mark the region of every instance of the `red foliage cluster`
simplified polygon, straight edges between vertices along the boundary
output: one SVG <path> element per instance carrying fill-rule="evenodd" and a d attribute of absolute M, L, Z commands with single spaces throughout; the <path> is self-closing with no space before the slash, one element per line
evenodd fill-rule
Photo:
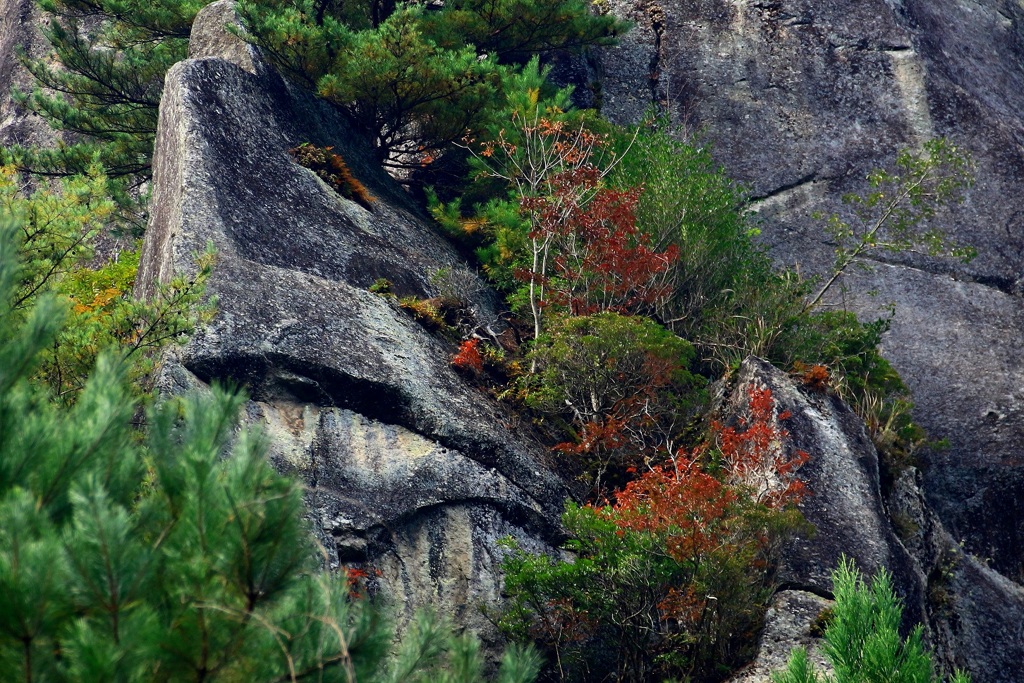
<path fill-rule="evenodd" d="M 479 349 L 480 339 L 470 339 L 461 343 L 459 351 L 453 357 L 451 362 L 454 367 L 460 370 L 478 373 L 483 372 L 483 358 Z"/>
<path fill-rule="evenodd" d="M 789 435 L 777 423 L 790 417 L 784 412 L 775 417 L 775 403 L 770 389 L 751 387 L 749 391 L 749 419 L 742 419 L 743 431 L 713 423 L 726 470 L 725 477 L 713 475 L 700 464 L 708 456 L 709 446 L 698 447 L 689 453 L 682 450 L 669 462 L 651 467 L 638 478 L 630 482 L 617 494 L 614 506 L 596 510 L 606 515 L 621 529 L 616 533 L 637 532 L 663 537 L 667 555 L 681 565 L 691 567 L 694 572 L 717 557 L 740 554 L 751 539 L 737 534 L 736 520 L 741 515 L 744 501 L 774 509 L 799 501 L 806 491 L 804 483 L 795 477 L 796 470 L 808 460 L 807 452 L 797 451 L 791 458 L 785 454 L 784 441 Z M 664 618 L 695 626 L 703 617 L 707 597 L 697 593 L 692 585 L 670 588 L 658 607 Z"/>
<path fill-rule="evenodd" d="M 343 567 L 342 570 L 350 599 L 360 599 L 364 598 L 368 595 L 367 582 L 372 578 L 382 576 L 382 571 L 376 568 Z"/>
<path fill-rule="evenodd" d="M 749 418 L 740 417 L 738 421 L 743 431 L 714 422 L 712 426 L 717 435 L 720 449 L 733 482 L 747 488 L 757 502 L 776 508 L 790 502 L 797 502 L 805 492 L 805 484 L 795 476 L 796 471 L 810 458 L 805 451 L 795 451 L 790 457 L 783 443 L 790 433 L 778 424 L 791 416 L 787 410 L 775 416 L 775 403 L 770 389 L 752 386 L 748 389 L 749 407 Z"/>
<path fill-rule="evenodd" d="M 797 361 L 794 365 L 794 370 L 800 374 L 800 379 L 803 385 L 812 391 L 823 393 L 827 391 L 831 379 L 829 369 L 825 366 L 816 364 L 809 367 Z"/>
<path fill-rule="evenodd" d="M 750 418 L 740 420 L 747 428 L 742 432 L 717 422 L 713 424 L 726 468 L 724 480 L 710 474 L 700 464 L 707 452 L 707 447 L 699 447 L 689 454 L 682 450 L 668 463 L 651 467 L 617 494 L 614 509 L 616 523 L 623 529 L 655 533 L 669 532 L 668 553 L 680 563 L 699 556 L 719 545 L 726 518 L 733 513 L 732 507 L 740 495 L 749 495 L 755 503 L 775 508 L 799 501 L 806 491 L 804 482 L 796 478 L 796 471 L 810 458 L 806 452 L 798 451 L 787 457 L 783 442 L 790 434 L 777 423 L 790 417 L 787 412 L 774 416 L 775 405 L 771 390 L 752 387 L 748 390 Z"/>
<path fill-rule="evenodd" d="M 626 420 L 612 416 L 606 416 L 600 421 L 591 421 L 584 425 L 580 430 L 577 441 L 564 442 L 552 447 L 555 451 L 568 454 L 581 455 L 604 451 L 612 451 L 625 447 L 629 442 L 624 433 Z"/>
<path fill-rule="evenodd" d="M 737 500 L 735 491 L 713 476 L 704 471 L 697 462 L 680 454 L 671 463 L 653 467 L 617 494 L 615 506 L 616 522 L 622 529 L 656 534 L 667 533 L 666 548 L 669 555 L 679 563 L 694 562 L 721 546 L 725 520 L 733 514 L 732 506 Z"/>
<path fill-rule="evenodd" d="M 650 246 L 648 237 L 637 229 L 635 212 L 642 189 L 618 190 L 600 187 L 601 174 L 594 166 L 584 167 L 556 174 L 550 179 L 550 195 L 523 198 L 521 203 L 523 211 L 533 217 L 534 228 L 528 237 L 536 242 L 549 242 L 553 246 L 550 271 L 541 267 L 516 272 L 520 280 L 545 285 L 548 295 L 543 305 L 552 304 L 566 308 L 573 315 L 586 315 L 607 311 L 631 314 L 639 312 L 668 296 L 672 288 L 660 277 L 679 258 L 675 245 L 659 253 Z"/>

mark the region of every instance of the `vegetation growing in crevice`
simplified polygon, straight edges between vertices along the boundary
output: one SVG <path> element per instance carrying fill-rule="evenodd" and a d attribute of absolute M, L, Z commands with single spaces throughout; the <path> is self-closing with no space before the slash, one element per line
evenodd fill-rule
<path fill-rule="evenodd" d="M 299 164 L 311 170 L 339 194 L 347 199 L 354 201 L 369 210 L 373 210 L 373 205 L 376 200 L 359 180 L 354 176 L 341 156 L 333 152 L 333 147 L 316 147 L 309 143 L 303 143 L 288 151 Z"/>
<path fill-rule="evenodd" d="M 715 426 L 715 439 L 694 450 L 679 449 L 664 464 L 649 466 L 615 494 L 615 504 L 568 506 L 562 520 L 572 537 L 564 546 L 573 556 L 568 562 L 524 552 L 515 547 L 504 565 L 510 604 L 500 623 L 512 637 L 538 642 L 556 664 L 556 681 L 649 681 L 670 676 L 695 681 L 717 680 L 749 656 L 772 586 L 772 566 L 781 541 L 803 525 L 793 504 L 803 493 L 795 473 L 807 454 L 788 455 L 778 442 L 786 439 L 769 390 L 751 388 L 749 422 L 743 430 Z"/>
<path fill-rule="evenodd" d="M 433 214 L 450 233 L 475 244 L 485 272 L 507 294 L 511 308 L 532 322 L 534 339 L 543 339 L 548 321 L 606 311 L 647 317 L 693 345 L 696 352 L 689 369 L 712 380 L 752 354 L 789 370 L 819 366 L 829 379 L 817 388 L 835 391 L 859 411 L 895 471 L 906 464 L 924 439 L 909 417 L 910 404 L 905 386 L 877 349 L 889 321 L 861 322 L 850 312 L 809 305 L 807 297 L 816 296 L 815 283 L 793 271 L 777 270 L 755 240 L 756 232 L 743 212 L 743 191 L 714 166 L 706 149 L 678 140 L 667 123 L 659 120 L 630 130 L 616 129 L 561 108 L 568 105 L 565 90 L 546 97 L 535 90 L 508 95 L 506 125 L 489 131 L 490 139 L 475 142 L 473 184 L 489 187 L 489 200 L 468 208 L 463 202 L 433 202 Z M 877 236 L 891 229 L 909 246 L 919 223 L 936 211 L 932 203 L 954 199 L 966 166 L 949 146 L 929 147 L 924 156 L 901 155 L 900 165 L 917 173 L 903 178 L 876 172 L 883 184 L 911 184 L 917 189 L 894 192 L 869 233 Z M 836 261 L 837 272 L 848 267 L 854 256 L 841 248 Z M 941 245 L 937 231 L 920 237 L 930 244 Z M 531 376 L 538 371 L 535 354 L 529 363 Z M 902 226 L 888 226 L 889 217 L 899 217 Z"/>
<path fill-rule="evenodd" d="M 809 391 L 838 393 L 863 415 L 883 455 L 883 475 L 895 478 L 924 439 L 909 417 L 908 390 L 877 348 L 890 320 L 861 323 L 853 313 L 821 306 L 826 291 L 866 249 L 907 249 L 919 244 L 945 248 L 940 232 L 919 230 L 919 225 L 964 186 L 966 164 L 944 142 L 927 146 L 922 156 L 902 154 L 897 162 L 904 175 L 872 174 L 877 192 L 861 203 L 880 212 L 866 230 L 843 233 L 859 244 L 848 248 L 840 234 L 835 269 L 820 283 L 774 267 L 742 210 L 742 191 L 713 166 L 705 149 L 677 140 L 664 120 L 621 130 L 564 110 L 565 91 L 546 97 L 531 91 L 508 96 L 506 124 L 472 144 L 475 187 L 486 187 L 486 200 L 473 206 L 434 199 L 433 213 L 451 234 L 474 243 L 484 269 L 533 333 L 520 353 L 521 371 L 510 394 L 533 415 L 556 451 L 571 457 L 587 483 L 587 507 L 570 507 L 563 520 L 572 536 L 568 563 L 515 551 L 507 566 L 511 607 L 505 624 L 512 634 L 540 642 L 554 658 L 559 680 L 589 680 L 615 665 L 617 680 L 647 680 L 653 675 L 682 675 L 691 680 L 717 680 L 743 657 L 703 625 L 687 632 L 684 617 L 670 609 L 685 603 L 704 618 L 709 596 L 715 596 L 714 620 L 748 615 L 755 625 L 771 586 L 772 558 L 731 546 L 732 587 L 741 582 L 747 603 L 728 603 L 726 588 L 693 583 L 659 562 L 664 538 L 634 537 L 618 522 L 634 491 L 671 471 L 677 483 L 696 476 L 705 486 L 671 498 L 680 511 L 697 504 L 739 515 L 715 491 L 732 491 L 759 513 L 757 539 L 771 547 L 797 526 L 798 512 L 785 513 L 787 496 L 773 500 L 749 482 L 735 481 L 744 467 L 729 453 L 747 442 L 752 453 L 771 451 L 781 436 L 752 423 L 742 436 L 714 424 L 714 448 L 699 445 L 701 432 L 690 418 L 700 413 L 703 383 L 735 368 L 743 358 L 754 354 L 800 374 Z M 760 483 L 794 477 L 807 455 L 790 459 L 758 458 Z M 695 512 L 684 521 L 668 522 L 662 533 L 694 532 Z M 729 564 L 719 557 L 691 560 L 712 572 Z M 642 514 L 651 524 L 657 516 L 646 506 Z M 683 603 L 668 598 L 687 590 Z"/>

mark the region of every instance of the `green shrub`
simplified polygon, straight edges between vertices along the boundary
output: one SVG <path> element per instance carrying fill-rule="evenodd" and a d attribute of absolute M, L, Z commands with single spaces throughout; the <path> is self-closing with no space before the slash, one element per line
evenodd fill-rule
<path fill-rule="evenodd" d="M 606 494 L 610 485 L 619 485 L 626 480 L 626 469 L 640 464 L 644 457 L 662 457 L 674 451 L 704 400 L 704 381 L 688 370 L 694 355 L 692 345 L 649 319 L 609 312 L 580 317 L 556 316 L 549 321 L 548 331 L 537 340 L 525 358 L 533 372 L 520 379 L 521 395 L 526 405 L 546 415 L 560 417 L 568 427 L 573 438 L 558 448 L 581 458 L 594 495 Z"/>
<path fill-rule="evenodd" d="M 100 168 L 92 166 L 86 175 L 68 177 L 55 187 L 40 189 L 27 196 L 22 190 L 20 176 L 10 167 L 0 168 L 0 214 L 7 213 L 17 220 L 16 240 L 22 263 L 11 303 L 14 314 L 30 309 L 43 294 L 56 294 L 70 303 L 69 319 L 42 356 L 38 372 L 61 401 L 73 404 L 102 348 L 117 347 L 129 362 L 128 371 L 131 381 L 140 384 L 155 362 L 156 352 L 168 344 L 182 342 L 212 311 L 212 305 L 203 301 L 205 285 L 215 259 L 211 251 L 198 256 L 195 276 L 178 275 L 158 289 L 150 301 L 137 301 L 132 294 L 140 256 L 137 250 L 124 251 L 105 263 L 96 264 L 94 252 L 98 236 L 107 228 L 117 208 L 108 195 L 110 185 Z"/>
<path fill-rule="evenodd" d="M 620 158 L 609 179 L 621 187 L 643 187 L 637 211 L 637 225 L 659 249 L 676 244 L 680 256 L 668 274 L 673 293 L 658 313 L 670 328 L 687 338 L 695 338 L 701 320 L 714 310 L 724 306 L 747 275 L 757 276 L 770 272 L 770 263 L 750 239 L 756 232 L 744 215 L 745 189 L 728 178 L 712 159 L 708 148 L 691 139 L 679 139 L 666 121 L 658 121 L 635 129 L 621 131 L 616 139 Z"/>
<path fill-rule="evenodd" d="M 827 676 L 823 679 L 837 683 L 937 683 L 941 680 L 935 675 L 931 658 L 922 644 L 923 628 L 918 624 L 906 639 L 901 637 L 902 606 L 893 589 L 891 574 L 883 569 L 868 585 L 850 560 L 844 558 L 832 576 L 834 587 L 835 603 L 824 634 L 823 652 L 835 671 L 835 677 Z M 773 683 L 821 683 L 823 678 L 808 661 L 806 649 L 800 648 L 792 653 L 786 669 L 772 674 Z M 969 683 L 970 677 L 958 671 L 951 679 L 953 683 Z"/>

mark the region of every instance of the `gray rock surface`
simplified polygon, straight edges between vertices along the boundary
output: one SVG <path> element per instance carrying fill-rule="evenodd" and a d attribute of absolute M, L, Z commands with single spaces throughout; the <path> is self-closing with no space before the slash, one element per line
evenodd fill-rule
<path fill-rule="evenodd" d="M 254 66 L 259 55 L 224 36 L 192 51 L 205 56 L 177 64 L 167 75 L 154 160 L 155 190 L 137 287 L 144 297 L 175 273 L 194 269 L 194 253 L 212 242 L 218 258 L 208 289 L 217 299 L 217 316 L 165 368 L 162 381 L 166 391 L 214 381 L 242 381 L 251 391 L 248 419 L 269 429 L 275 462 L 306 480 L 312 519 L 331 563 L 359 564 L 380 570 L 379 587 L 407 615 L 417 605 L 432 604 L 474 628 L 489 629 L 478 608 L 495 602 L 501 586 L 499 538 L 515 535 L 525 547 L 544 551 L 560 539 L 558 521 L 566 489 L 543 465 L 544 451 L 482 392 L 466 384 L 448 365 L 454 346 L 429 334 L 392 300 L 366 291 L 377 278 L 387 277 L 399 294 L 432 296 L 431 276 L 440 268 L 465 269 L 452 249 L 433 230 L 329 106 L 291 89 L 268 68 Z M 371 210 L 342 198 L 291 157 L 287 150 L 303 142 L 333 146 L 377 199 Z M 225 13 L 212 5 L 197 18 L 196 35 L 208 37 L 223 26 Z M 481 287 L 471 304 L 481 318 L 495 314 L 488 293 Z M 225 57 L 242 60 L 251 70 L 212 55 L 208 45 L 226 44 Z"/>
<path fill-rule="evenodd" d="M 929 507 L 919 485 L 920 474 L 911 468 L 898 479 L 888 501 L 888 510 L 903 542 L 915 559 L 922 573 L 926 575 L 926 597 L 931 635 L 938 661 L 947 672 L 960 667 L 972 673 L 975 681 L 1015 682 L 1024 680 L 1020 665 L 1024 658 L 1024 589 L 987 566 L 984 560 L 965 552 L 943 527 L 938 517 Z"/>
<path fill-rule="evenodd" d="M 778 412 L 788 411 L 793 415 L 779 425 L 790 432 L 788 448 L 806 451 L 812 457 L 798 472 L 811 490 L 799 507 L 818 531 L 811 537 L 793 539 L 783 550 L 778 580 L 782 587 L 768 613 L 757 659 L 732 682 L 767 681 L 769 672 L 780 667 L 792 647 L 814 645 L 808 631 L 817 614 L 814 596 L 831 597 L 830 574 L 843 554 L 853 559 L 863 574 L 874 575 L 883 567 L 892 573 L 895 586 L 904 603 L 904 628 L 922 622 L 937 664 L 947 673 L 958 667 L 968 670 L 977 682 L 1012 683 L 1024 680 L 1019 664 L 1024 658 L 1024 590 L 959 547 L 932 509 L 920 487 L 921 474 L 912 468 L 903 472 L 885 498 L 880 490 L 878 455 L 859 418 L 837 397 L 809 390 L 765 362 L 751 358 L 742 364 L 724 411 L 728 415 L 742 412 L 749 385 L 771 388 Z"/>
<path fill-rule="evenodd" d="M 776 594 L 765 616 L 765 623 L 756 659 L 729 679 L 729 683 L 771 683 L 771 674 L 785 668 L 793 648 L 800 647 L 807 649 L 810 663 L 820 672 L 831 673 L 832 669 L 820 651 L 821 614 L 834 603 L 813 593 L 796 590 L 784 590 Z"/>
<path fill-rule="evenodd" d="M 1017 339 L 1024 310 L 1019 281 L 1024 271 L 1024 215 L 1016 199 L 1024 179 L 1024 30 L 1024 5 L 1006 0 L 704 0 L 662 4 L 655 0 L 611 0 L 612 10 L 638 24 L 619 47 L 602 51 L 599 62 L 603 111 L 617 121 L 633 121 L 654 103 L 712 142 L 715 155 L 731 175 L 751 185 L 765 238 L 780 262 L 799 263 L 804 272 L 821 270 L 832 253 L 814 213 L 840 212 L 842 193 L 864 190 L 866 172 L 891 162 L 899 148 L 912 148 L 931 136 L 947 136 L 977 160 L 977 181 L 965 204 L 940 220 L 961 241 L 976 246 L 980 256 L 967 266 L 923 258 L 906 258 L 848 279 L 850 306 L 866 317 L 877 316 L 885 303 L 896 302 L 896 313 L 884 350 L 910 385 L 918 405 L 916 418 L 936 437 L 949 439 L 950 448 L 931 455 L 923 477 L 925 493 L 954 537 L 1014 581 L 1024 578 L 1024 478 L 1019 445 L 1024 434 L 1024 352 Z"/>
<path fill-rule="evenodd" d="M 45 145 L 54 141 L 54 134 L 39 116 L 29 114 L 13 102 L 10 96 L 12 87 L 27 91 L 32 89 L 34 79 L 20 64 L 17 57 L 17 49 L 22 49 L 30 56 L 36 58 L 43 56 L 49 49 L 49 44 L 38 29 L 45 18 L 33 0 L 0 0 L 0 145 Z"/>
<path fill-rule="evenodd" d="M 777 424 L 789 433 L 787 449 L 806 452 L 810 457 L 797 474 L 807 485 L 809 492 L 800 504 L 800 510 L 817 531 L 812 537 L 798 537 L 789 543 L 782 554 L 778 580 L 781 585 L 822 595 L 832 595 L 831 574 L 843 556 L 853 559 L 861 572 L 872 575 L 884 568 L 892 572 L 905 600 L 907 616 L 914 621 L 925 621 L 924 577 L 892 529 L 882 498 L 877 452 L 866 432 L 862 420 L 844 403 L 833 394 L 808 391 L 780 370 L 757 358 L 749 358 L 741 367 L 728 403 L 728 412 L 741 414 L 747 403 L 749 386 L 771 389 L 778 414 L 789 411 L 791 417 Z"/>

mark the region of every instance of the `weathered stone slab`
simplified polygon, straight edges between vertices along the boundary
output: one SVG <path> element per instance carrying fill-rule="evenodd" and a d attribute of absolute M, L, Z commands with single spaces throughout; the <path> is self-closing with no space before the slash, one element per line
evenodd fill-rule
<path fill-rule="evenodd" d="M 926 641 L 935 653 L 934 662 L 946 673 L 965 667 L 976 681 L 1013 683 L 1024 680 L 1018 663 L 1024 660 L 1024 642 L 1019 625 L 1024 622 L 1024 590 L 963 549 L 948 533 L 919 487 L 920 474 L 913 468 L 904 471 L 884 498 L 880 486 L 878 455 L 860 420 L 847 405 L 831 394 L 808 390 L 777 369 L 757 359 L 747 359 L 740 369 L 725 412 L 743 411 L 749 385 L 771 388 L 778 412 L 790 411 L 791 417 L 779 425 L 790 432 L 788 448 L 806 451 L 811 459 L 797 472 L 811 491 L 800 504 L 803 514 L 818 529 L 813 536 L 795 538 L 782 549 L 778 579 L 781 589 L 769 611 L 756 660 L 734 683 L 766 681 L 771 670 L 780 667 L 791 647 L 816 645 L 809 632 L 815 600 L 800 592 L 832 597 L 831 573 L 845 554 L 867 578 L 884 569 L 893 574 L 894 586 L 904 605 L 904 631 L 919 623 L 925 626 Z"/>
<path fill-rule="evenodd" d="M 227 38 L 210 37 L 225 24 L 224 7 L 213 4 L 196 19 L 197 52 L 206 56 L 177 64 L 167 75 L 155 154 L 155 190 L 137 287 L 139 295 L 151 295 L 157 282 L 194 268 L 194 253 L 213 243 L 218 259 L 207 289 L 217 300 L 217 315 L 166 367 L 161 381 L 168 391 L 215 381 L 241 382 L 252 392 L 247 419 L 268 429 L 274 462 L 306 481 L 312 521 L 331 565 L 355 563 L 381 570 L 377 585 L 407 617 L 415 607 L 429 604 L 461 617 L 460 623 L 486 630 L 490 627 L 477 608 L 497 601 L 501 584 L 499 537 L 512 534 L 527 548 L 550 550 L 560 537 L 559 519 L 566 488 L 543 466 L 544 450 L 484 393 L 468 385 L 448 365 L 455 346 L 428 333 L 392 300 L 366 291 L 379 278 L 388 278 L 398 294 L 435 295 L 431 278 L 440 268 L 467 269 L 451 247 L 430 227 L 401 189 L 386 176 L 337 111 L 288 85 L 258 60 L 256 52 Z M 334 147 L 377 199 L 370 210 L 343 198 L 291 158 L 287 150 L 304 142 Z M 482 286 L 470 302 L 482 320 L 494 313 L 492 295 Z M 242 66 L 214 56 L 218 44 Z"/>

